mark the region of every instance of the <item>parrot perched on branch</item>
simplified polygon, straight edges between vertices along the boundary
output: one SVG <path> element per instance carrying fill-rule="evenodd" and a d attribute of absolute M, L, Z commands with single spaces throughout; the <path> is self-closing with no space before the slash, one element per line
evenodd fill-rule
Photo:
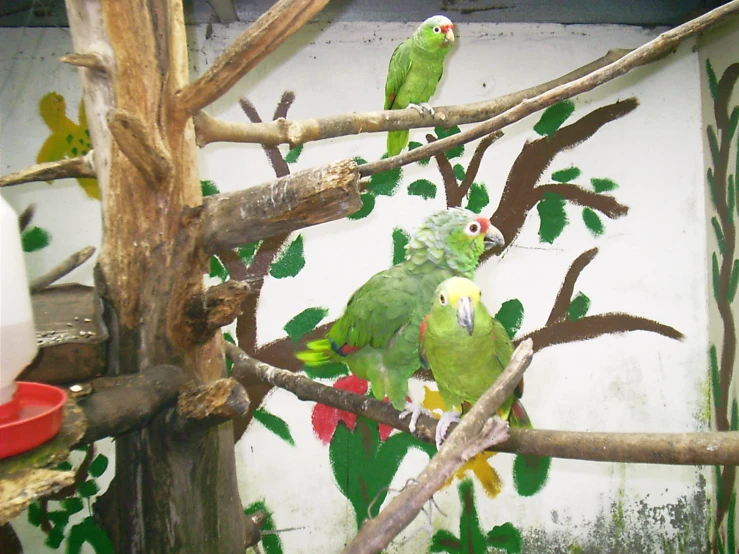
<path fill-rule="evenodd" d="M 436 441 L 438 446 L 443 442 L 449 425 L 454 421 L 459 421 L 463 402 L 474 404 L 504 371 L 514 350 L 510 337 L 500 322 L 493 318 L 480 300 L 482 291 L 475 283 L 465 277 L 452 277 L 439 285 L 434 294 L 430 311 L 423 320 L 420 329 L 420 355 L 424 364 L 431 369 L 447 410 L 437 426 Z M 523 392 L 523 379 L 498 410 L 497 415 L 515 427 L 532 427 L 531 422 L 519 399 Z"/>
<path fill-rule="evenodd" d="M 394 51 L 390 60 L 385 88 L 384 110 L 412 108 L 422 113 L 425 108 L 433 116 L 433 109 L 427 102 L 434 93 L 442 75 L 444 59 L 454 41 L 454 25 L 446 16 L 437 15 L 427 19 L 417 28 L 412 37 L 400 44 Z M 389 131 L 387 139 L 387 155 L 392 156 L 399 154 L 408 143 L 409 130 Z"/>
<path fill-rule="evenodd" d="M 410 240 L 404 261 L 374 275 L 351 296 L 343 314 L 334 324 L 325 338 L 307 344 L 308 350 L 296 353 L 296 357 L 312 368 L 331 362 L 343 362 L 354 375 L 370 381 L 373 394 L 378 400 L 388 396 L 393 406 L 400 411 L 406 408 L 408 380 L 420 366 L 418 351 L 419 327 L 424 316 L 429 312 L 433 292 L 441 282 L 456 275 L 472 277 L 480 257 L 485 250 L 504 243 L 503 235 L 487 219 L 463 208 L 452 208 L 430 215 Z M 410 405 L 414 412 L 420 408 Z"/>

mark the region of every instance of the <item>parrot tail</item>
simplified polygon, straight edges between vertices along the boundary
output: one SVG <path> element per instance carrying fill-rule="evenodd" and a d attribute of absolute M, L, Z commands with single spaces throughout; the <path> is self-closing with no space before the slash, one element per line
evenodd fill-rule
<path fill-rule="evenodd" d="M 392 131 L 388 132 L 387 141 L 387 156 L 389 157 L 397 155 L 404 149 L 408 142 L 409 134 L 409 130 L 400 130 L 398 131 Z"/>
<path fill-rule="evenodd" d="M 299 360 L 303 361 L 308 367 L 319 367 L 328 363 L 332 362 L 331 355 L 332 351 L 331 342 L 325 338 L 319 340 L 308 342 L 306 345 L 307 349 L 296 353 L 295 357 Z"/>
<path fill-rule="evenodd" d="M 532 423 L 522 403 L 516 399 L 513 404 L 510 411 L 508 420 L 511 427 L 516 428 L 533 428 Z"/>

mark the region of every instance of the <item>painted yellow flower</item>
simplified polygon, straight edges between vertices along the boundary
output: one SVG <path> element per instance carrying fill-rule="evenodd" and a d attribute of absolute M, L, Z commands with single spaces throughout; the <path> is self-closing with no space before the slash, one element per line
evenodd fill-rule
<path fill-rule="evenodd" d="M 41 98 L 39 105 L 40 114 L 51 132 L 39 151 L 36 159 L 36 163 L 41 163 L 61 160 L 67 158 L 85 155 L 92 148 L 86 118 L 83 102 L 80 102 L 78 115 L 79 123 L 75 123 L 66 116 L 66 103 L 63 96 L 55 92 L 50 92 Z M 88 196 L 99 200 L 100 196 L 97 179 L 92 178 L 77 178 L 78 182 Z"/>
<path fill-rule="evenodd" d="M 495 452 L 485 451 L 472 458 L 458 469 L 455 475 L 458 479 L 462 480 L 468 472 L 472 472 L 483 487 L 487 495 L 491 498 L 495 498 L 502 490 L 502 482 L 497 472 L 488 462 L 489 458 L 495 455 Z M 443 412 L 446 408 L 439 392 L 424 385 L 424 398 L 422 405 L 433 412 L 436 410 Z M 443 487 L 450 486 L 454 478 L 452 476 Z"/>

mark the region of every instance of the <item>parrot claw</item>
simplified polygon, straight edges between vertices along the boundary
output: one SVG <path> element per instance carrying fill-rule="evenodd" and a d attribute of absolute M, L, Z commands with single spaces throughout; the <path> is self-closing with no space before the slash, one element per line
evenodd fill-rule
<path fill-rule="evenodd" d="M 443 413 L 437 425 L 436 432 L 436 445 L 438 450 L 444 441 L 449 427 L 453 423 L 459 423 L 461 420 L 461 414 L 458 412 L 451 411 Z"/>
<path fill-rule="evenodd" d="M 417 404 L 408 401 L 404 410 L 400 413 L 399 418 L 402 419 L 409 415 L 411 416 L 410 418 L 409 429 L 411 434 L 415 434 L 416 430 L 416 426 L 419 416 L 422 414 L 433 417 L 430 411 Z"/>
<path fill-rule="evenodd" d="M 424 115 L 424 112 L 428 112 L 433 118 L 434 114 L 434 109 L 428 102 L 424 102 L 419 104 L 411 103 L 407 104 L 407 108 L 416 110 L 420 115 Z"/>
<path fill-rule="evenodd" d="M 488 442 L 487 446 L 488 448 L 506 441 L 510 438 L 509 432 L 510 428 L 509 423 L 497 415 L 496 415 L 486 421 L 482 429 L 481 434 L 486 437 Z"/>

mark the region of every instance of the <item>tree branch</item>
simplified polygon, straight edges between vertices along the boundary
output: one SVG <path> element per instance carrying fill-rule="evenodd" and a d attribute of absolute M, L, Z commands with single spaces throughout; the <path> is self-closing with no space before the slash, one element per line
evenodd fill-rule
<path fill-rule="evenodd" d="M 131 163 L 137 169 L 148 184 L 155 187 L 167 179 L 173 170 L 171 158 L 165 146 L 159 139 L 159 134 L 150 134 L 142 121 L 132 114 L 121 110 L 111 110 L 107 117 L 108 125 L 111 133 L 119 147 Z"/>
<path fill-rule="evenodd" d="M 195 116 L 198 146 L 202 147 L 213 142 L 232 142 L 259 143 L 270 145 L 288 144 L 292 147 L 309 142 L 363 133 L 436 126 L 451 127 L 457 125 L 479 122 L 504 112 L 528 98 L 532 98 L 548 90 L 580 78 L 623 57 L 630 50 L 611 50 L 605 56 L 554 80 L 491 100 L 461 105 L 436 107 L 433 120 L 413 110 L 388 110 L 372 112 L 346 114 L 296 121 L 280 119 L 267 123 L 234 123 L 218 120 L 202 112 Z"/>
<path fill-rule="evenodd" d="M 250 403 L 246 392 L 242 385 L 232 378 L 224 378 L 199 386 L 192 384 L 186 385 L 179 395 L 177 401 L 177 410 L 170 413 L 169 424 L 174 437 L 180 440 L 187 440 L 211 427 L 247 413 Z"/>
<path fill-rule="evenodd" d="M 96 174 L 93 167 L 93 151 L 90 151 L 83 156 L 38 164 L 16 172 L 0 177 L 0 186 L 9 186 L 38 181 L 48 181 L 56 179 L 69 178 L 95 178 Z"/>
<path fill-rule="evenodd" d="M 465 462 L 486 448 L 487 441 L 481 435 L 485 422 L 493 416 L 521 379 L 533 356 L 533 347 L 530 340 L 521 343 L 513 354 L 505 370 L 495 382 L 471 408 L 418 477 L 414 483 L 406 485 L 403 489 L 376 518 L 364 520 L 359 532 L 344 550 L 343 554 L 367 554 L 381 551 L 409 524 L 413 521 L 425 504 Z"/>
<path fill-rule="evenodd" d="M 466 195 L 478 173 L 481 161 L 488 148 L 504 135 L 500 130 L 482 139 L 478 145 L 469 163 L 466 171 L 464 180 L 460 183 L 459 187 L 463 192 L 463 197 Z M 448 203 L 448 207 L 452 207 Z"/>
<path fill-rule="evenodd" d="M 594 258 L 598 252 L 598 247 L 588 250 L 577 257 L 568 270 L 557 295 L 548 319 L 545 326 L 550 326 L 565 319 L 574 290 L 575 284 L 580 274 L 584 269 Z"/>
<path fill-rule="evenodd" d="M 244 301 L 252 292 L 249 284 L 242 281 L 229 280 L 207 289 L 204 294 L 193 299 L 185 315 L 194 331 L 195 340 L 203 344 L 209 340 L 217 330 L 224 326 L 228 325 L 242 313 Z"/>
<path fill-rule="evenodd" d="M 43 275 L 31 281 L 29 287 L 31 293 L 36 293 L 47 287 L 71 272 L 78 267 L 85 263 L 94 253 L 96 249 L 92 246 L 88 246 L 75 253 Z"/>
<path fill-rule="evenodd" d="M 351 160 L 344 160 L 320 168 L 303 171 L 280 179 L 270 184 L 235 192 L 210 196 L 204 199 L 204 225 L 201 238 L 201 246 L 210 253 L 239 246 L 264 238 L 340 218 L 353 213 L 361 207 L 358 185 L 358 172 L 356 163 Z"/>
<path fill-rule="evenodd" d="M 546 193 L 558 194 L 565 199 L 577 205 L 591 208 L 600 212 L 611 219 L 615 219 L 627 215 L 629 208 L 618 202 L 614 197 L 594 192 L 573 184 L 567 183 L 550 183 L 537 186 L 534 189 L 535 194 L 532 198 L 532 207 L 542 199 Z"/>
<path fill-rule="evenodd" d="M 254 67 L 267 55 L 273 51 L 324 7 L 328 0 L 280 0 L 266 12 L 230 45 L 198 79 L 181 89 L 177 94 L 177 100 L 182 111 L 188 115 L 193 115 L 222 96 L 232 88 L 241 77 Z"/>
<path fill-rule="evenodd" d="M 484 136 L 522 119 L 527 116 L 551 105 L 595 88 L 635 68 L 651 62 L 674 50 L 680 42 L 704 30 L 732 14 L 739 13 L 739 0 L 734 0 L 688 22 L 663 33 L 654 39 L 625 55 L 618 60 L 581 78 L 564 85 L 561 85 L 535 97 L 523 101 L 516 106 L 472 128 L 399 155 L 362 165 L 359 174 L 364 177 L 406 165 L 435 155 Z"/>

